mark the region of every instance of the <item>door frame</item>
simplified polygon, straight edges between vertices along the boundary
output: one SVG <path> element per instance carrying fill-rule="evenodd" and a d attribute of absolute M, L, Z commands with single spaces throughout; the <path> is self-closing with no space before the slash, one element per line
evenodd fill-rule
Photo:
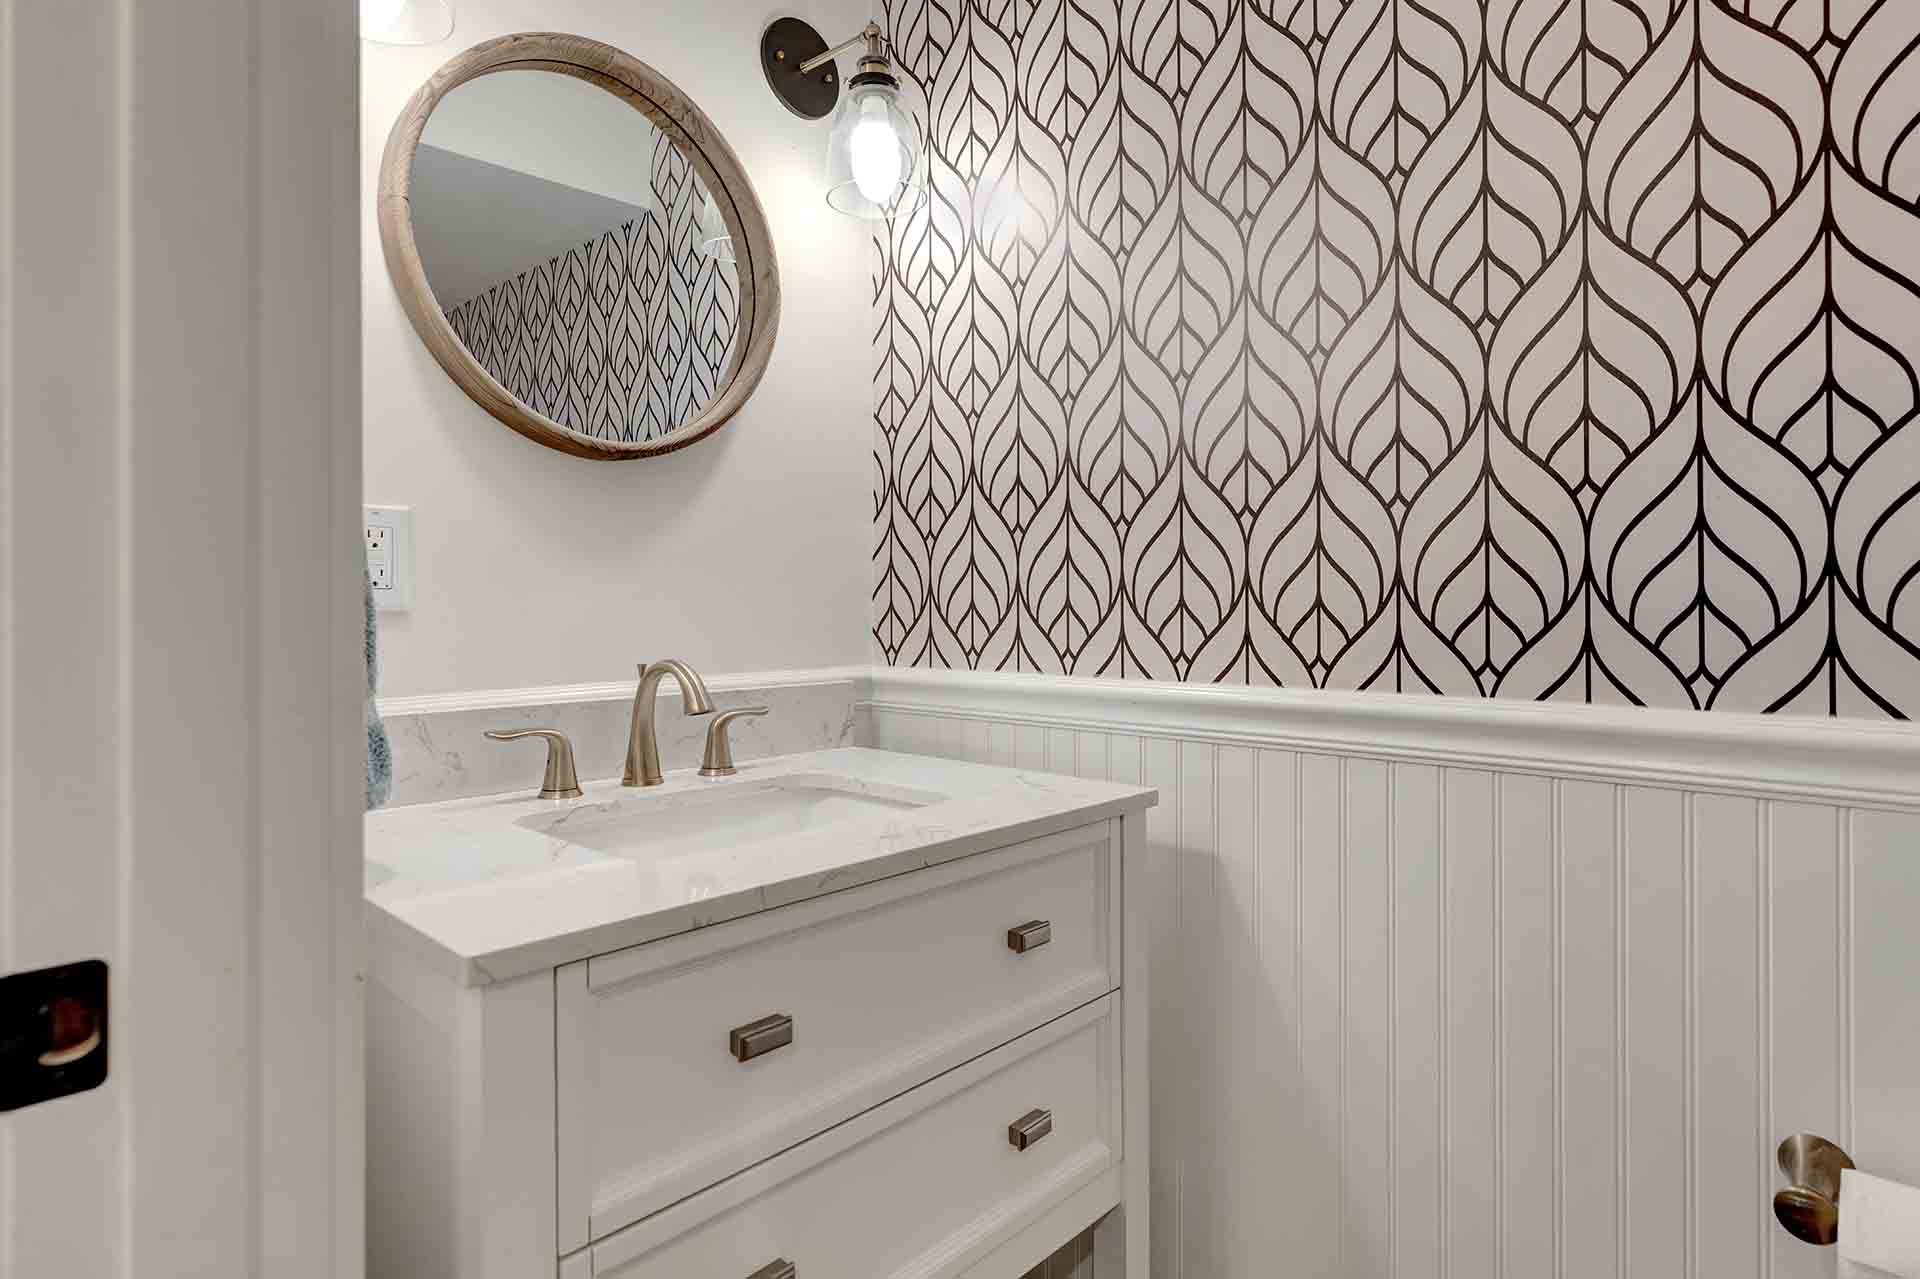
<path fill-rule="evenodd" d="M 360 238 L 357 9 L 351 0 L 206 0 L 163 6 L 132 0 L 0 0 L 0 973 L 97 958 L 109 963 L 109 1073 L 99 1088 L 0 1115 L 0 1273 L 356 1279 L 364 1270 L 361 880 L 365 683 L 361 609 Z"/>

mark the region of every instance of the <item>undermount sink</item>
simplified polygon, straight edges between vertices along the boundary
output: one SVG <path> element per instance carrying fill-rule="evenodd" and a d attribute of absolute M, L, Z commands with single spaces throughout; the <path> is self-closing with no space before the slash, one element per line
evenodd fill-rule
<path fill-rule="evenodd" d="M 561 810 L 531 814 L 517 820 L 522 827 L 580 848 L 631 859 L 652 859 L 700 849 L 756 843 L 851 820 L 908 811 L 943 801 L 947 797 L 935 792 L 820 774 L 793 774 L 764 779 L 717 783 L 707 787 L 656 794 L 624 793 L 612 799 L 582 802 Z"/>

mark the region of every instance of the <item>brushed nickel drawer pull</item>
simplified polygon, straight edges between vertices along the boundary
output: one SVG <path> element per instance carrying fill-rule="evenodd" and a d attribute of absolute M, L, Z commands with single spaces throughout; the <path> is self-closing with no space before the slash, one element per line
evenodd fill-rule
<path fill-rule="evenodd" d="M 1052 1118 L 1050 1110 L 1037 1108 L 1020 1117 L 1009 1126 L 1008 1133 L 1010 1143 L 1018 1152 L 1026 1150 L 1050 1134 L 1052 1130 Z"/>
<path fill-rule="evenodd" d="M 1051 925 L 1049 920 L 1033 920 L 1008 930 L 1007 935 L 1007 946 L 1016 953 L 1025 953 L 1048 944 L 1051 939 Z"/>
<path fill-rule="evenodd" d="M 753 1273 L 748 1279 L 797 1279 L 797 1266 L 784 1258 L 772 1262 Z"/>
<path fill-rule="evenodd" d="M 794 1019 L 788 1014 L 772 1014 L 733 1029 L 729 1035 L 729 1051 L 740 1062 L 745 1062 L 771 1051 L 791 1044 L 794 1039 Z"/>

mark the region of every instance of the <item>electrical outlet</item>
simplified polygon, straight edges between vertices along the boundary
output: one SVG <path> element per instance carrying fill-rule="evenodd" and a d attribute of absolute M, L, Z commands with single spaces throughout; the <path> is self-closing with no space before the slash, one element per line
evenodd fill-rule
<path fill-rule="evenodd" d="M 364 507 L 364 530 L 368 570 L 372 585 L 376 609 L 384 611 L 406 610 L 411 607 L 413 592 L 412 520 L 410 507 L 369 506 Z"/>

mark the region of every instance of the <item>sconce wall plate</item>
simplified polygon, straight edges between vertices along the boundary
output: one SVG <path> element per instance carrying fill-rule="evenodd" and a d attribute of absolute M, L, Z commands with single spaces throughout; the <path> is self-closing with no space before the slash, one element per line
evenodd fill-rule
<path fill-rule="evenodd" d="M 763 32 L 760 51 L 761 65 L 769 86 L 777 98 L 795 115 L 808 120 L 820 120 L 831 114 L 838 102 L 840 87 L 836 65 L 831 61 L 809 73 L 799 71 L 803 64 L 827 51 L 829 46 L 814 27 L 802 19 L 790 16 L 776 19 Z"/>

